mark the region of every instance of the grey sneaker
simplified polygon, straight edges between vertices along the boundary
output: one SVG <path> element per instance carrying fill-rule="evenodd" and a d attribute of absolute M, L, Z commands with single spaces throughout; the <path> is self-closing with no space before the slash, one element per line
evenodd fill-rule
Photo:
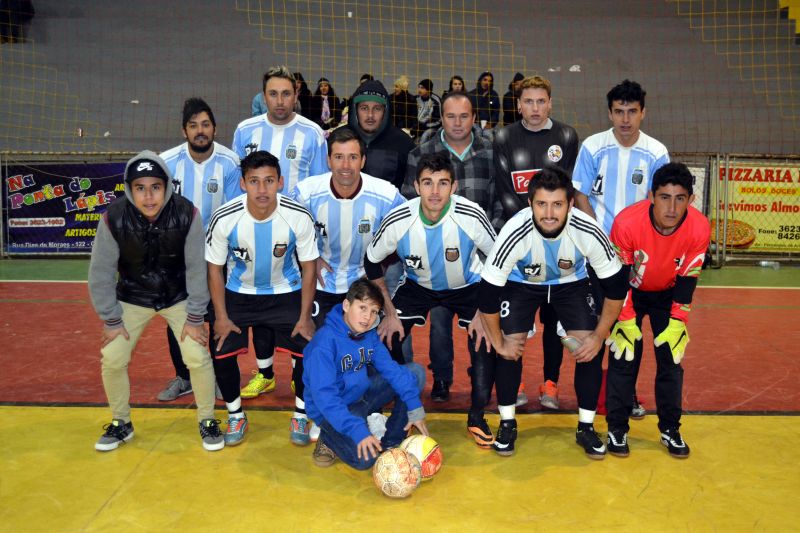
<path fill-rule="evenodd" d="M 110 451 L 116 449 L 122 444 L 131 440 L 134 435 L 133 427 L 131 422 L 125 423 L 120 419 L 113 419 L 111 423 L 104 426 L 105 432 L 95 444 L 95 449 L 99 451 Z"/>
<path fill-rule="evenodd" d="M 169 382 L 165 388 L 157 396 L 157 400 L 164 402 L 174 401 L 179 397 L 188 394 L 192 392 L 192 388 L 191 381 L 184 379 L 179 376 L 177 376 Z"/>
<path fill-rule="evenodd" d="M 515 403 L 515 406 L 518 407 L 526 405 L 529 401 L 529 400 L 524 390 L 519 390 Z"/>
<path fill-rule="evenodd" d="M 643 420 L 646 416 L 647 412 L 643 405 L 641 404 L 636 396 L 634 396 L 630 418 L 636 420 Z"/>
<path fill-rule="evenodd" d="M 200 434 L 204 449 L 211 451 L 215 451 L 223 449 L 225 445 L 224 439 L 219 426 L 219 420 L 211 419 L 205 419 L 199 423 Z"/>

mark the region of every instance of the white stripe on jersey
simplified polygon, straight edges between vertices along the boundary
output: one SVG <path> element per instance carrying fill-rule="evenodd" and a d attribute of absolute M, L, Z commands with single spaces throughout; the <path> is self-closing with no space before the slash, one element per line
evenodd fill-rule
<path fill-rule="evenodd" d="M 243 195 L 221 206 L 212 216 L 206 236 L 206 260 L 217 265 L 228 264 L 227 288 L 232 291 L 247 294 L 277 294 L 293 292 L 301 289 L 302 280 L 298 261 L 312 261 L 318 257 L 314 232 L 313 221 L 309 212 L 299 204 L 279 194 L 277 207 L 270 217 L 264 220 L 255 220 L 247 209 L 247 196 Z"/>
<path fill-rule="evenodd" d="M 576 188 L 588 196 L 598 221 L 605 232 L 609 234 L 614 217 L 624 208 L 647 197 L 655 171 L 669 161 L 668 151 L 664 145 L 641 131 L 637 142 L 631 147 L 627 148 L 620 145 L 614 135 L 612 129 L 591 136 L 585 140 L 580 150 L 573 175 L 573 183 Z"/>
<path fill-rule="evenodd" d="M 177 192 L 191 201 L 200 212 L 206 229 L 213 212 L 223 204 L 241 194 L 240 182 L 239 159 L 235 153 L 218 143 L 214 141 L 212 154 L 205 162 L 197 163 L 191 158 L 187 142 L 159 154 L 173 175 L 173 184 Z"/>
<path fill-rule="evenodd" d="M 366 249 L 384 218 L 393 209 L 406 201 L 391 183 L 362 173 L 361 191 L 352 199 L 340 199 L 335 197 L 331 189 L 331 172 L 310 177 L 298 184 L 289 195 L 309 210 L 314 218 L 320 255 L 332 268 L 333 272 L 323 271 L 324 286 L 318 284 L 317 289 L 330 293 L 341 294 L 347 291 L 352 282 L 364 276 L 363 258 Z"/>
<path fill-rule="evenodd" d="M 535 285 L 554 285 L 573 282 L 587 277 L 586 262 L 588 258 L 600 278 L 604 279 L 616 273 L 621 267 L 610 242 L 599 226 L 592 218 L 578 210 L 571 208 L 565 228 L 558 237 L 551 239 L 544 238 L 535 227 L 530 208 L 525 208 L 512 217 L 503 227 L 492 250 L 488 255 L 482 274 L 483 279 L 496 286 L 504 286 L 508 280 Z"/>
<path fill-rule="evenodd" d="M 367 256 L 371 262 L 378 263 L 396 251 L 403 263 L 406 276 L 423 287 L 439 291 L 461 288 L 479 281 L 482 265 L 477 253 L 479 249 L 485 254 L 491 250 L 494 243 L 495 234 L 484 211 L 475 203 L 456 195 L 452 195 L 450 208 L 438 223 L 427 226 L 420 217 L 420 198 L 416 198 L 395 209 L 387 216 L 367 250 Z"/>
<path fill-rule="evenodd" d="M 312 175 L 323 174 L 329 170 L 327 162 L 327 148 L 324 134 L 319 125 L 296 113 L 294 118 L 286 125 L 276 125 L 268 121 L 267 115 L 261 115 L 244 120 L 238 125 L 234 135 L 232 148 L 242 158 L 256 150 L 267 150 L 280 160 L 281 173 L 284 178 L 284 186 L 281 192 L 287 194 L 292 190 L 297 183 Z"/>

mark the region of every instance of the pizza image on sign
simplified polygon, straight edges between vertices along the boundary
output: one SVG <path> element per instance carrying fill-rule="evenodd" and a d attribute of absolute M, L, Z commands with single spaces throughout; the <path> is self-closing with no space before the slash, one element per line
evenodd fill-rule
<path fill-rule="evenodd" d="M 724 221 L 716 219 L 712 219 L 711 224 L 711 241 L 716 243 L 717 233 L 717 229 L 721 237 L 722 235 L 725 246 L 741 249 L 748 248 L 753 244 L 756 238 L 756 232 L 752 225 L 736 220 L 727 220 L 727 233 L 724 233 Z"/>

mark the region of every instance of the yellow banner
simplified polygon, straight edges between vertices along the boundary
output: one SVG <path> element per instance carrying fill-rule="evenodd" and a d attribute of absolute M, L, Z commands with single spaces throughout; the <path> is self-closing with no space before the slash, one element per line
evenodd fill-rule
<path fill-rule="evenodd" d="M 800 169 L 797 165 L 771 164 L 750 161 L 731 164 L 728 170 L 723 164 L 719 170 L 719 200 L 715 184 L 710 184 L 711 190 L 712 243 L 716 241 L 716 226 L 719 227 L 720 241 L 724 241 L 728 248 L 751 252 L 800 252 Z M 723 236 L 724 182 L 727 178 L 728 190 L 728 212 L 727 233 Z"/>

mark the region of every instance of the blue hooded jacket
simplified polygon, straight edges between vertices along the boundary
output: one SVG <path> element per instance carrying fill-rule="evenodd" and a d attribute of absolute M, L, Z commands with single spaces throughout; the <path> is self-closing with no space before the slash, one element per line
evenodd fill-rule
<path fill-rule="evenodd" d="M 344 321 L 342 304 L 338 304 L 327 315 L 324 326 L 318 330 L 304 350 L 304 370 L 303 375 L 305 408 L 308 416 L 318 424 L 325 420 L 338 432 L 351 438 L 356 444 L 370 435 L 366 420 L 350 413 L 348 406 L 362 397 L 368 390 L 370 383 L 367 367 L 373 366 L 400 396 L 410 412 L 422 408 L 417 379 L 411 371 L 403 367 L 393 360 L 374 328 L 361 335 L 354 335 Z"/>

